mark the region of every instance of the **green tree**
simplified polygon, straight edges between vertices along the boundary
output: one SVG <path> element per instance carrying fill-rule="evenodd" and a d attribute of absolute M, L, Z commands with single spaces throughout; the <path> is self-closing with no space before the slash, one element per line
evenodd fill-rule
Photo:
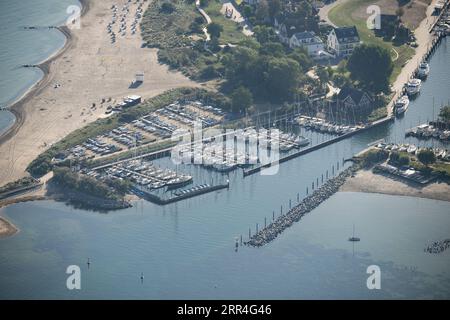
<path fill-rule="evenodd" d="M 219 38 L 221 33 L 223 30 L 223 29 L 222 25 L 212 22 L 207 26 L 207 30 L 211 37 L 211 38 L 215 38 L 217 39 Z"/>
<path fill-rule="evenodd" d="M 316 75 L 318 76 L 321 89 L 324 89 L 330 78 L 328 71 L 325 67 L 321 66 L 323 67 L 318 67 L 316 71 Z"/>
<path fill-rule="evenodd" d="M 256 6 L 255 17 L 257 20 L 262 22 L 263 21 L 269 17 L 269 6 L 267 0 L 260 0 Z"/>
<path fill-rule="evenodd" d="M 252 16 L 253 14 L 253 10 L 251 6 L 249 5 L 244 5 L 242 12 L 243 16 L 246 18 L 248 18 Z"/>
<path fill-rule="evenodd" d="M 277 36 L 273 28 L 263 25 L 256 25 L 253 29 L 254 35 L 258 42 L 262 44 L 269 42 L 273 42 L 277 41 Z"/>
<path fill-rule="evenodd" d="M 260 49 L 260 54 L 272 56 L 277 57 L 281 57 L 285 55 L 285 51 L 283 46 L 281 43 L 277 42 L 267 42 L 262 45 Z"/>
<path fill-rule="evenodd" d="M 408 156 L 404 154 L 403 154 L 399 156 L 398 163 L 401 166 L 406 166 L 410 164 L 410 160 L 409 156 Z"/>
<path fill-rule="evenodd" d="M 305 72 L 310 69 L 313 65 L 313 61 L 312 60 L 307 53 L 305 49 L 301 47 L 302 48 L 296 48 L 293 52 L 288 55 L 288 57 L 298 62 L 303 72 Z"/>
<path fill-rule="evenodd" d="M 170 2 L 163 2 L 161 6 L 161 12 L 168 14 L 169 14 L 173 13 L 176 9 L 175 5 Z"/>
<path fill-rule="evenodd" d="M 334 82 L 335 86 L 340 88 L 344 87 L 344 86 L 349 84 L 349 79 L 344 75 L 339 73 L 335 73 L 332 77 L 332 81 Z"/>
<path fill-rule="evenodd" d="M 252 94 L 248 88 L 241 86 L 236 89 L 235 89 L 231 95 L 232 111 L 235 112 L 243 112 L 249 108 L 253 103 L 253 98 Z"/>
<path fill-rule="evenodd" d="M 417 156 L 418 160 L 423 164 L 428 167 L 428 165 L 435 162 L 437 160 L 433 151 L 428 149 L 425 149 L 420 151 L 419 152 Z"/>
<path fill-rule="evenodd" d="M 299 83 L 300 75 L 300 67 L 297 61 L 293 60 L 289 58 L 272 58 L 269 62 L 267 71 L 268 79 L 267 87 L 271 92 L 270 99 L 276 101 L 285 100 L 289 98 L 289 97 L 297 87 Z"/>
<path fill-rule="evenodd" d="M 279 0 L 269 0 L 268 3 L 268 12 L 271 19 L 272 17 L 272 19 L 280 12 L 281 8 L 281 1 Z"/>
<path fill-rule="evenodd" d="M 443 106 L 439 114 L 439 118 L 444 122 L 450 122 L 450 106 Z"/>
<path fill-rule="evenodd" d="M 389 79 L 393 70 L 393 63 L 388 50 L 379 46 L 363 44 L 355 49 L 348 61 L 347 67 L 351 74 L 351 78 L 359 82 L 366 89 L 373 93 L 377 93 L 389 90 Z"/>

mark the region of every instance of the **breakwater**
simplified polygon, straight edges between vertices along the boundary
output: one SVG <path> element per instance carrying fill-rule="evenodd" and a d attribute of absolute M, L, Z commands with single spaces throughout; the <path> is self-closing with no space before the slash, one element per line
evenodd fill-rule
<path fill-rule="evenodd" d="M 304 198 L 301 202 L 286 213 L 281 215 L 271 223 L 259 231 L 257 230 L 253 236 L 249 235 L 249 241 L 243 243 L 248 246 L 259 247 L 265 245 L 273 240 L 286 229 L 291 226 L 294 222 L 298 222 L 304 215 L 311 211 L 338 191 L 341 186 L 345 183 L 346 179 L 352 175 L 359 168 L 356 164 L 344 170 L 337 176 L 325 182 L 321 187 L 317 189 L 310 195 Z"/>
<path fill-rule="evenodd" d="M 449 248 L 450 248 L 450 239 L 446 239 L 442 241 L 438 241 L 434 242 L 426 247 L 424 250 L 425 252 L 429 253 L 438 254 L 443 252 Z"/>

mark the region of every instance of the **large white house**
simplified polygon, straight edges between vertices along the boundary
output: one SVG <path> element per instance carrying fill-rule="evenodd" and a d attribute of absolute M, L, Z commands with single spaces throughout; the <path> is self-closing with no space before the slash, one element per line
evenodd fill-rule
<path fill-rule="evenodd" d="M 353 52 L 354 48 L 360 45 L 360 40 L 358 32 L 355 26 L 350 27 L 346 27 L 336 28 L 331 31 L 328 36 L 327 41 L 327 46 L 329 50 L 337 56 L 342 57 L 346 57 L 350 56 Z"/>
<path fill-rule="evenodd" d="M 324 50 L 324 44 L 322 40 L 311 31 L 306 31 L 293 34 L 289 40 L 289 44 L 290 48 L 304 47 L 307 51 L 309 56 L 313 58 L 320 58 L 321 54 Z"/>

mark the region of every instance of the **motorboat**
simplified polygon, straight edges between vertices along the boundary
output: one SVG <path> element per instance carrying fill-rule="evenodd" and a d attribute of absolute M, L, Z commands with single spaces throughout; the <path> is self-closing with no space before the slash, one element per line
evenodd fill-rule
<path fill-rule="evenodd" d="M 409 99 L 407 95 L 402 95 L 395 103 L 395 110 L 397 115 L 403 114 L 407 109 L 409 105 Z"/>
<path fill-rule="evenodd" d="M 409 81 L 408 81 L 406 89 L 408 95 L 410 96 L 415 95 L 419 93 L 421 88 L 421 80 L 416 78 L 414 78 Z"/>
<path fill-rule="evenodd" d="M 427 62 L 423 62 L 419 65 L 418 72 L 418 77 L 422 78 L 426 78 L 428 75 L 430 70 L 429 65 Z"/>

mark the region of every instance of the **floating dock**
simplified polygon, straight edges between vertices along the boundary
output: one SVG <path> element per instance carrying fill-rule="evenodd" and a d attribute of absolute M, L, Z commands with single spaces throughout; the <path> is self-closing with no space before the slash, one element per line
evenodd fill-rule
<path fill-rule="evenodd" d="M 161 198 L 156 195 L 146 191 L 139 189 L 133 188 L 132 191 L 137 195 L 153 203 L 160 205 L 165 205 L 183 200 L 204 194 L 223 189 L 229 189 L 229 183 L 225 184 L 220 184 L 212 186 L 205 187 L 198 190 L 193 191 L 183 194 L 182 194 L 166 199 Z"/>
<path fill-rule="evenodd" d="M 300 156 L 314 151 L 320 149 L 337 142 L 348 138 L 352 136 L 375 127 L 389 122 L 394 121 L 395 117 L 391 116 L 392 117 L 387 117 L 380 120 L 376 121 L 370 125 L 355 131 L 344 134 L 310 147 L 290 154 L 275 161 L 250 169 L 242 171 L 244 177 L 257 173 L 266 168 L 282 163 Z"/>

